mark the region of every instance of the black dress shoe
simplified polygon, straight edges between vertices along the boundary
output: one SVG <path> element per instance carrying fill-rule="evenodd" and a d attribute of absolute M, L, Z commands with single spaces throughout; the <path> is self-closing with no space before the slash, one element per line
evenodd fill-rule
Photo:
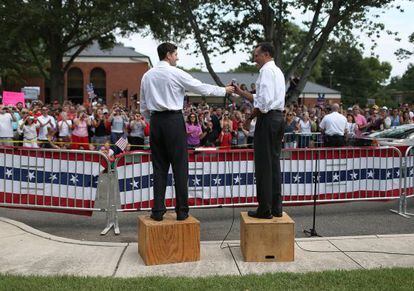
<path fill-rule="evenodd" d="M 257 211 L 255 211 L 251 210 L 253 211 L 248 211 L 248 216 L 261 219 L 271 219 L 273 218 L 272 214 L 266 214 L 260 213 Z"/>
<path fill-rule="evenodd" d="M 275 217 L 282 217 L 283 216 L 283 212 L 272 211 L 272 215 Z"/>
<path fill-rule="evenodd" d="M 187 213 L 177 213 L 177 220 L 182 221 L 182 220 L 186 220 L 189 216 L 189 214 Z"/>
<path fill-rule="evenodd" d="M 162 221 L 163 219 L 163 215 L 165 214 L 165 210 L 164 212 L 151 212 L 150 218 L 156 221 Z"/>

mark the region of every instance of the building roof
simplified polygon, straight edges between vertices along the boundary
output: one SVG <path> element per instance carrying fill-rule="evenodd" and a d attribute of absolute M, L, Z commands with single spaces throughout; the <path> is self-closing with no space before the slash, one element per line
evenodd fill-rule
<path fill-rule="evenodd" d="M 245 84 L 250 90 L 250 84 L 255 83 L 258 77 L 259 73 L 217 73 L 218 76 L 223 83 L 226 84 L 230 83 L 234 79 L 240 84 Z M 324 94 L 341 94 L 340 92 L 324 86 L 308 81 L 305 86 L 304 90 L 301 92 L 305 94 L 307 93 Z M 204 83 L 216 85 L 216 84 L 211 76 L 208 72 L 189 72 L 193 77 L 199 80 Z"/>
<path fill-rule="evenodd" d="M 113 48 L 105 50 L 101 49 L 97 41 L 94 41 L 92 45 L 83 50 L 79 55 L 79 57 L 114 57 L 137 58 L 146 58 L 150 59 L 149 57 L 140 53 L 136 52 L 133 47 L 126 47 L 119 43 L 115 44 Z M 72 56 L 76 52 L 76 48 L 68 52 L 65 56 L 68 57 Z"/>

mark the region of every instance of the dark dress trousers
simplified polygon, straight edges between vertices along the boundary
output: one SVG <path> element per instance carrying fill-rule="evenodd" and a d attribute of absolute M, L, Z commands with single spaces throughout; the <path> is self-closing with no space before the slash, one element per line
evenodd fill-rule
<path fill-rule="evenodd" d="M 170 165 L 172 166 L 175 185 L 176 205 L 175 209 L 178 214 L 188 213 L 188 189 L 187 185 L 188 175 L 187 135 L 184 120 L 181 111 L 164 111 L 160 112 L 153 112 L 151 115 L 150 145 L 152 156 L 152 160 L 154 175 L 154 204 L 152 210 L 153 213 L 163 213 L 166 209 L 164 201 L 168 178 L 168 173 Z"/>
<path fill-rule="evenodd" d="M 277 110 L 272 110 L 267 113 L 258 115 L 254 135 L 254 151 L 255 173 L 256 180 L 257 198 L 259 206 L 257 211 L 261 214 L 282 213 L 281 176 L 280 158 L 283 135 L 284 135 L 284 120 L 282 112 Z"/>

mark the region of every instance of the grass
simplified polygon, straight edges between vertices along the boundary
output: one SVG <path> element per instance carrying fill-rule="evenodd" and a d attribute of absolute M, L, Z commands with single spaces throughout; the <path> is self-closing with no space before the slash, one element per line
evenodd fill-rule
<path fill-rule="evenodd" d="M 150 277 L 125 279 L 117 278 L 102 278 L 61 276 L 49 277 L 0 275 L 0 290 L 28 290 L 32 291 L 39 290 L 109 290 L 355 290 L 414 290 L 414 268 L 393 268 L 387 269 L 340 271 L 331 271 L 300 274 L 290 273 L 276 273 L 260 275 L 232 276 L 197 278 L 186 278 Z"/>

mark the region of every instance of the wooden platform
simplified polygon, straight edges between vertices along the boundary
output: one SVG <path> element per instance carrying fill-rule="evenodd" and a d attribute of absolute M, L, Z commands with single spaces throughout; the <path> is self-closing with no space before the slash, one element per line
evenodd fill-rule
<path fill-rule="evenodd" d="M 147 215 L 138 217 L 139 230 L 138 235 L 138 251 L 146 265 L 153 265 L 184 262 L 195 261 L 200 260 L 200 225 L 199 221 L 190 215 L 185 221 L 177 221 L 175 213 L 170 212 L 164 215 L 164 220 L 159 222 L 153 220 Z"/>
<path fill-rule="evenodd" d="M 270 219 L 260 219 L 249 217 L 246 212 L 241 212 L 240 228 L 241 244 L 241 249 L 245 262 L 283 262 L 294 261 L 294 238 L 295 234 L 294 225 L 294 221 L 283 211 L 283 217 Z"/>

